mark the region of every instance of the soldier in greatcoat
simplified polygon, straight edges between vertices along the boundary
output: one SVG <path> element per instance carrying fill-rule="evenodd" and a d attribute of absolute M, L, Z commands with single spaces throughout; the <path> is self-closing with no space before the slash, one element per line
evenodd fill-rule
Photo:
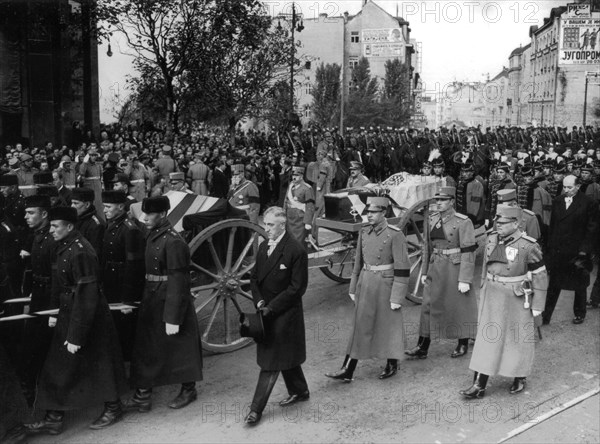
<path fill-rule="evenodd" d="M 3 207 L 4 213 L 4 217 L 11 227 L 16 237 L 18 245 L 18 256 L 6 264 L 9 282 L 13 296 L 16 297 L 21 297 L 22 293 L 22 289 L 24 265 L 23 258 L 20 253 L 23 246 L 27 243 L 28 233 L 28 228 L 25 221 L 25 199 L 18 187 L 18 179 L 16 175 L 12 174 L 5 174 L 0 176 L 0 191 L 5 197 Z"/>
<path fill-rule="evenodd" d="M 537 216 L 530 210 L 523 209 L 522 214 L 522 218 L 519 225 L 520 230 L 537 241 L 541 238 L 541 230 Z M 497 203 L 513 207 L 518 207 L 517 198 L 517 194 L 515 189 L 505 189 L 497 191 Z M 494 225 L 494 231 L 496 228 Z"/>
<path fill-rule="evenodd" d="M 94 196 L 93 205 L 95 208 L 97 213 L 97 217 L 103 221 L 104 216 L 102 210 L 103 208 L 101 200 L 103 169 L 101 163 L 97 161 L 98 159 L 98 153 L 95 146 L 91 146 L 83 161 L 79 167 L 79 175 L 83 187 L 94 190 Z"/>
<path fill-rule="evenodd" d="M 195 194 L 209 196 L 209 187 L 211 180 L 212 173 L 209 167 L 204 162 L 201 155 L 199 153 L 194 156 L 197 163 L 192 164 L 186 174 L 187 179 L 190 183 L 192 192 Z"/>
<path fill-rule="evenodd" d="M 400 229 L 387 223 L 385 215 L 389 206 L 389 199 L 385 197 L 368 197 L 367 207 L 369 226 L 359 232 L 355 263 L 348 294 L 355 304 L 354 321 L 348 345 L 346 358 L 340 371 L 325 374 L 329 377 L 347 382 L 351 382 L 359 359 L 387 359 L 387 363 L 379 378 L 386 379 L 396 374 L 399 359 L 403 356 L 405 345 L 404 329 L 401 302 L 407 294 L 410 269 L 406 238 Z"/>
<path fill-rule="evenodd" d="M 142 201 L 142 199 L 146 197 L 147 191 L 151 188 L 150 179 L 150 175 L 146 167 L 142 164 L 137 156 L 133 156 L 131 165 L 124 170 L 129 179 L 129 193 L 138 201 Z"/>
<path fill-rule="evenodd" d="M 306 169 L 301 166 L 294 166 L 292 169 L 292 180 L 286 192 L 284 204 L 284 209 L 286 213 L 287 221 L 286 231 L 294 237 L 302 246 L 306 246 L 306 236 L 311 233 L 314 211 L 314 196 L 313 189 L 302 179 Z"/>
<path fill-rule="evenodd" d="M 482 272 L 482 286 L 480 294 L 477 336 L 469 368 L 475 372 L 472 386 L 460 392 L 467 399 L 482 398 L 485 394 L 486 386 L 489 375 L 498 375 L 515 378 L 509 390 L 512 395 L 524 390 L 526 378 L 531 372 L 534 360 L 535 348 L 535 332 L 534 317 L 539 316 L 544 308 L 548 283 L 547 273 L 542 254 L 541 249 L 534 239 L 522 233 L 519 229 L 519 223 L 522 217 L 521 208 L 498 205 L 496 223 L 498 230 L 488 237 L 484 253 L 484 264 Z"/>
<path fill-rule="evenodd" d="M 485 222 L 485 198 L 484 185 L 474 177 L 474 168 L 472 162 L 467 162 L 461 166 L 461 176 L 456 189 L 456 211 L 469 217 L 473 224 L 474 228 L 480 228 Z"/>
<path fill-rule="evenodd" d="M 94 248 L 98 257 L 101 257 L 103 237 L 106 226 L 102 219 L 99 217 L 94 204 L 96 191 L 90 188 L 74 188 L 72 194 L 72 206 L 76 209 L 78 217 L 76 228 L 90 243 Z"/>
<path fill-rule="evenodd" d="M 475 263 L 475 252 L 477 248 L 473 225 L 468 217 L 454 211 L 455 187 L 442 187 L 435 196 L 438 212 L 430 218 L 430 234 L 431 247 L 429 263 L 425 264 L 422 279 L 424 286 L 420 320 L 419 341 L 416 347 L 405 352 L 408 356 L 422 359 L 426 358 L 432 336 L 447 339 L 458 339 L 458 345 L 450 356 L 455 358 L 465 355 L 468 349 L 468 339 L 474 337 L 477 320 L 477 303 L 475 293 L 472 288 Z"/>
<path fill-rule="evenodd" d="M 229 194 L 229 203 L 236 208 L 245 210 L 248 215 L 251 222 L 258 223 L 258 219 L 260 208 L 260 195 L 258 187 L 251 181 L 244 177 L 245 167 L 243 164 L 234 164 L 232 167 L 232 182 Z"/>
<path fill-rule="evenodd" d="M 127 209 L 128 198 L 123 190 L 103 191 L 102 196 L 104 211 L 108 224 L 104 233 L 102 255 L 100 261 L 104 295 L 109 303 L 119 303 L 132 304 L 141 301 L 145 280 L 144 258 L 145 250 L 145 236 L 136 223 L 128 218 Z M 125 360 L 130 360 L 137 319 L 137 310 L 126 309 L 112 312 Z"/>
<path fill-rule="evenodd" d="M 351 161 L 349 169 L 350 176 L 347 181 L 346 188 L 359 187 L 363 187 L 371 183 L 369 179 L 363 174 L 364 168 L 361 162 L 355 161 Z"/>
<path fill-rule="evenodd" d="M 49 209 L 50 231 L 57 244 L 56 268 L 52 281 L 52 306 L 59 309 L 57 317 L 50 317 L 48 323 L 54 330 L 51 346 L 41 374 L 37 402 L 39 407 L 46 410 L 46 416 L 42 421 L 24 425 L 28 434 L 60 434 L 63 430 L 65 411 L 85 408 L 104 402 L 105 406 L 101 415 L 89 427 L 95 429 L 108 427 L 122 418 L 123 411 L 119 397 L 126 389 L 125 371 L 114 325 L 107 302 L 100 290 L 98 259 L 92 245 L 74 228 L 78 217 L 73 207 L 57 207 Z"/>
<path fill-rule="evenodd" d="M 152 403 L 152 387 L 181 383 L 181 389 L 177 397 L 167 405 L 171 408 L 178 409 L 186 406 L 198 398 L 194 381 L 202 380 L 202 358 L 196 314 L 190 288 L 190 253 L 188 245 L 173 229 L 166 216 L 170 206 L 168 196 L 145 198 L 142 203 L 142 221 L 148 230 L 145 254 L 145 282 L 143 298 L 139 310 L 131 367 L 131 383 L 136 389 L 134 396 L 125 403 L 126 410 L 150 411 Z"/>
<path fill-rule="evenodd" d="M 32 245 L 28 248 L 31 260 L 31 271 L 24 285 L 26 295 L 31 294 L 31 301 L 29 305 L 29 312 L 36 312 L 51 309 L 51 286 L 52 266 L 56 258 L 56 242 L 50 232 L 50 222 L 48 218 L 48 213 L 51 206 L 50 197 L 34 195 L 26 198 L 26 221 L 33 233 Z M 36 391 L 36 383 L 50 346 L 53 332 L 45 318 L 36 318 L 25 321 L 19 366 L 19 373 L 26 398 L 32 404 Z"/>

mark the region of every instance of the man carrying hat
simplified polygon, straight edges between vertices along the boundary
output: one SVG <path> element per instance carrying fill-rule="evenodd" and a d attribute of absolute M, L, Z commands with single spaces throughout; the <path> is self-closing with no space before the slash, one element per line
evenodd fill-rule
<path fill-rule="evenodd" d="M 104 208 L 104 213 L 108 222 L 103 239 L 102 255 L 100 259 L 104 295 L 109 303 L 122 303 L 131 304 L 141 301 L 145 281 L 144 272 L 145 237 L 137 224 L 128 218 L 127 209 L 129 200 L 123 190 L 103 191 L 102 197 Z M 113 316 L 118 333 L 125 360 L 130 360 L 137 317 L 137 311 L 129 309 L 122 312 L 113 311 Z"/>
<path fill-rule="evenodd" d="M 258 219 L 260 208 L 260 194 L 257 186 L 251 181 L 245 178 L 244 174 L 245 170 L 244 164 L 239 163 L 232 165 L 231 188 L 229 194 L 229 203 L 236 208 L 245 210 L 248 215 L 251 222 L 258 223 Z"/>
<path fill-rule="evenodd" d="M 478 323 L 476 340 L 469 368 L 475 372 L 472 386 L 459 392 L 467 399 L 475 399 L 484 397 L 489 375 L 498 375 L 515 378 L 508 392 L 515 395 L 525 389 L 526 378 L 531 372 L 534 362 L 535 342 L 532 338 L 534 330 L 534 317 L 539 316 L 544 308 L 548 283 L 546 268 L 540 247 L 535 240 L 519 230 L 519 224 L 522 218 L 522 209 L 499 204 L 495 221 L 497 229 L 488 237 L 484 252 L 483 285 L 480 294 Z"/>
<path fill-rule="evenodd" d="M 55 261 L 56 251 L 56 243 L 50 232 L 50 222 L 48 218 L 51 202 L 49 196 L 35 195 L 26 197 L 26 206 L 25 219 L 29 227 L 34 232 L 30 250 L 31 268 L 31 273 L 28 273 L 24 284 L 25 294 L 31 294 L 31 301 L 29 305 L 29 312 L 36 312 L 51 309 L 51 287 L 52 265 Z M 36 383 L 50 345 L 52 334 L 46 318 L 34 318 L 26 321 L 23 334 L 23 341 L 19 366 L 22 384 L 27 399 L 31 406 L 35 398 Z"/>
<path fill-rule="evenodd" d="M 346 188 L 363 187 L 371 183 L 368 178 L 363 175 L 364 168 L 361 162 L 355 161 L 351 161 L 349 170 L 350 174 L 347 183 Z"/>
<path fill-rule="evenodd" d="M 126 409 L 143 413 L 150 411 L 152 404 L 152 387 L 182 383 L 181 389 L 178 395 L 167 405 L 171 408 L 176 409 L 183 408 L 197 399 L 195 381 L 202 380 L 202 358 L 197 320 L 190 288 L 190 250 L 186 243 L 172 227 L 166 216 L 171 205 L 167 196 L 145 198 L 142 203 L 142 213 L 141 220 L 148 230 L 145 253 L 145 281 L 143 298 L 139 309 L 137 326 L 131 364 L 131 383 L 136 389 L 134 396 L 124 404 Z"/>
<path fill-rule="evenodd" d="M 450 357 L 455 358 L 465 355 L 468 349 L 468 339 L 474 337 L 473 329 L 477 321 L 477 303 L 475 294 L 472 288 L 475 265 L 475 253 L 477 246 L 473 225 L 470 219 L 454 210 L 455 191 L 454 187 L 442 187 L 435 197 L 438 212 L 430 217 L 430 231 L 429 235 L 431 252 L 429 263 L 425 264 L 421 280 L 424 286 L 421 310 L 419 341 L 416 347 L 404 353 L 410 357 L 422 359 L 426 358 L 432 336 L 444 339 L 458 339 L 458 344 Z"/>
<path fill-rule="evenodd" d="M 48 325 L 54 329 L 51 345 L 39 381 L 39 391 L 36 404 L 47 412 L 42 421 L 24 425 L 27 434 L 59 434 L 63 431 L 65 411 L 83 409 L 104 402 L 104 411 L 90 426 L 93 430 L 110 426 L 122 418 L 123 411 L 119 397 L 127 388 L 121 352 L 109 307 L 100 289 L 98 260 L 92 245 L 76 230 L 77 212 L 73 207 L 56 207 L 49 210 L 50 232 L 57 244 L 56 260 L 57 268 L 52 281 L 52 306 L 59 308 L 58 316 L 48 318 Z"/>
<path fill-rule="evenodd" d="M 314 195 L 312 187 L 305 183 L 303 179 L 306 169 L 302 166 L 293 166 L 291 183 L 288 187 L 284 202 L 284 209 L 286 213 L 287 222 L 286 229 L 302 246 L 306 247 L 306 238 L 311 232 L 314 213 Z"/>
<path fill-rule="evenodd" d="M 326 377 L 351 382 L 359 359 L 388 359 L 385 368 L 379 375 L 379 379 L 386 379 L 396 374 L 398 366 L 398 360 L 403 357 L 405 338 L 401 302 L 407 294 L 411 263 L 408 254 L 406 238 L 400 229 L 387 223 L 386 216 L 390 200 L 386 197 L 367 197 L 367 208 L 369 225 L 359 232 L 355 263 L 350 284 L 349 295 L 355 305 L 353 325 L 349 340 L 346 357 L 340 371 L 327 373 Z"/>
<path fill-rule="evenodd" d="M 541 238 L 541 231 L 540 226 L 537 216 L 531 211 L 526 209 L 522 211 L 522 218 L 519 224 L 519 230 L 537 241 Z M 497 192 L 497 202 L 500 204 L 512 207 L 516 207 L 520 208 L 517 201 L 517 194 L 515 189 L 504 189 Z M 497 230 L 495 224 L 493 230 Z"/>
<path fill-rule="evenodd" d="M 102 241 L 106 224 L 99 218 L 94 204 L 95 198 L 95 191 L 90 188 L 76 188 L 72 190 L 72 202 L 71 206 L 77 210 L 78 219 L 76 224 L 76 228 L 90 243 L 94 248 L 98 256 L 101 257 Z"/>

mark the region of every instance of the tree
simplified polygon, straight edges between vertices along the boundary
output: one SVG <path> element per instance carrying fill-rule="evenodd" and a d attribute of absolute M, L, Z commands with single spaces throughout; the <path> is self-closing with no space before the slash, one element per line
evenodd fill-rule
<path fill-rule="evenodd" d="M 379 107 L 377 102 L 378 82 L 376 78 L 371 78 L 369 62 L 365 57 L 359 59 L 357 66 L 352 70 L 352 79 L 348 96 L 348 103 L 345 121 L 348 126 L 366 126 L 372 124 L 373 120 L 379 113 Z"/>
<path fill-rule="evenodd" d="M 341 83 L 340 78 L 341 70 L 341 66 L 337 64 L 322 64 L 317 67 L 315 74 L 316 78 L 312 93 L 313 97 L 312 106 L 312 111 L 316 122 L 323 127 L 334 126 L 339 120 Z"/>
<path fill-rule="evenodd" d="M 386 72 L 384 81 L 383 96 L 381 100 L 380 124 L 390 126 L 398 127 L 406 125 L 410 118 L 412 103 L 410 95 L 410 71 L 407 65 L 403 63 L 397 58 L 392 60 L 387 60 L 385 64 L 385 70 Z"/>
<path fill-rule="evenodd" d="M 271 127 L 279 131 L 285 131 L 289 123 L 290 89 L 290 84 L 284 79 L 277 81 L 269 93 L 264 105 L 264 111 L 261 116 L 264 120 L 268 121 Z M 294 100 L 294 108 L 296 108 L 298 102 L 296 98 Z"/>

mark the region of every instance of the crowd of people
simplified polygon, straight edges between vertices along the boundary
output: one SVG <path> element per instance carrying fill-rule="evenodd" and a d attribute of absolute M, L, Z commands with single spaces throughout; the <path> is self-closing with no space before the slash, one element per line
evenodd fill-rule
<path fill-rule="evenodd" d="M 584 323 L 587 308 L 600 304 L 600 286 L 596 278 L 589 303 L 586 298 L 594 257 L 599 251 L 600 157 L 600 128 L 495 128 L 441 129 L 347 128 L 343 135 L 335 128 L 270 133 L 238 130 L 234 136 L 218 128 L 194 128 L 174 137 L 147 125 L 131 127 L 104 126 L 97 138 L 89 131 L 79 134 L 73 146 L 28 147 L 21 144 L 7 145 L 0 154 L 0 316 L 20 315 L 19 299 L 26 298 L 30 314 L 58 308 L 58 315 L 32 317 L 23 322 L 3 322 L 1 346 L 15 368 L 26 399 L 47 411 L 43 420 L 20 427 L 20 434 L 62 433 L 65 411 L 104 402 L 103 412 L 89 427 L 100 429 L 114 424 L 128 411 L 148 412 L 152 407 L 152 387 L 181 383 L 179 394 L 168 406 L 182 409 L 197 398 L 195 383 L 202 379 L 202 360 L 189 279 L 190 251 L 166 217 L 171 205 L 165 193 L 177 191 L 226 199 L 256 224 L 264 212 L 270 243 L 258 252 L 265 256 L 252 274 L 253 297 L 280 340 L 258 346 L 261 374 L 247 424 L 257 424 L 280 370 L 291 394 L 282 406 L 309 399 L 308 387 L 300 366 L 305 357 L 303 326 L 290 335 L 287 317 L 302 321 L 301 297 L 306 289 L 306 252 L 315 241 L 315 219 L 325 213 L 325 196 L 333 190 L 370 185 L 399 172 L 438 177 L 445 185 L 435 196 L 438 211 L 431 221 L 432 252 L 423 277 L 424 293 L 419 341 L 415 348 L 404 350 L 401 302 L 406 293 L 410 270 L 405 235 L 384 221 L 389 201 L 384 197 L 370 198 L 366 209 L 370 226 L 360 233 L 350 295 L 356 306 L 354 328 L 342 369 L 326 376 L 350 382 L 359 359 L 380 358 L 388 360 L 380 379 L 393 376 L 405 351 L 410 358 L 426 359 L 433 334 L 459 341 L 451 357 L 463 357 L 476 333 L 460 327 L 478 323 L 477 301 L 472 287 L 477 233 L 489 231 L 483 258 L 488 280 L 480 295 L 480 314 L 488 323 L 502 313 L 526 323 L 540 317 L 548 325 L 562 289 L 575 290 L 573 323 Z M 511 394 L 522 391 L 532 363 L 532 351 L 522 343 L 510 351 L 486 348 L 483 341 L 476 341 L 471 368 L 476 372 L 473 386 L 461 393 L 468 398 L 482 398 L 489 374 L 514 376 Z M 499 306 L 496 296 L 515 282 L 528 281 L 536 295 L 526 315 L 511 305 Z M 273 255 L 290 274 L 284 280 L 264 280 L 271 270 L 260 269 Z M 126 385 L 123 359 L 131 361 L 130 383 L 136 390 L 131 399 L 121 402 Z M 132 202 L 142 202 L 142 217 L 137 220 L 129 210 Z M 109 311 L 109 304 L 125 304 L 121 310 Z M 505 364 L 512 359 L 520 365 Z"/>

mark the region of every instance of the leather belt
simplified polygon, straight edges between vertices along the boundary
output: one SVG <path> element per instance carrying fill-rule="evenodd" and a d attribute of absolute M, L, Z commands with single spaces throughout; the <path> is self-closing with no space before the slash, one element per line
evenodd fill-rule
<path fill-rule="evenodd" d="M 19 191 L 20 190 L 25 190 L 35 189 L 39 188 L 35 185 L 22 185 L 18 186 Z"/>
<path fill-rule="evenodd" d="M 135 180 L 131 180 L 130 183 L 134 184 L 135 183 L 145 183 L 145 179 L 133 179 Z"/>
<path fill-rule="evenodd" d="M 461 249 L 459 248 L 447 249 L 443 249 L 433 248 L 433 253 L 443 254 L 448 255 L 452 254 L 461 253 Z"/>
<path fill-rule="evenodd" d="M 521 282 L 527 279 L 527 275 L 515 276 L 508 277 L 504 276 L 494 275 L 488 272 L 487 273 L 487 279 L 495 282 L 506 283 L 516 283 Z"/>
<path fill-rule="evenodd" d="M 85 177 L 82 179 L 87 180 L 98 180 L 101 178 L 98 176 L 94 176 L 92 177 Z"/>
<path fill-rule="evenodd" d="M 368 271 L 380 271 L 393 270 L 395 264 L 391 263 L 389 264 L 380 265 L 376 265 L 364 264 L 362 268 Z"/>
<path fill-rule="evenodd" d="M 146 280 L 150 282 L 164 282 L 168 280 L 168 276 L 166 275 L 160 275 L 146 274 L 145 277 Z"/>

